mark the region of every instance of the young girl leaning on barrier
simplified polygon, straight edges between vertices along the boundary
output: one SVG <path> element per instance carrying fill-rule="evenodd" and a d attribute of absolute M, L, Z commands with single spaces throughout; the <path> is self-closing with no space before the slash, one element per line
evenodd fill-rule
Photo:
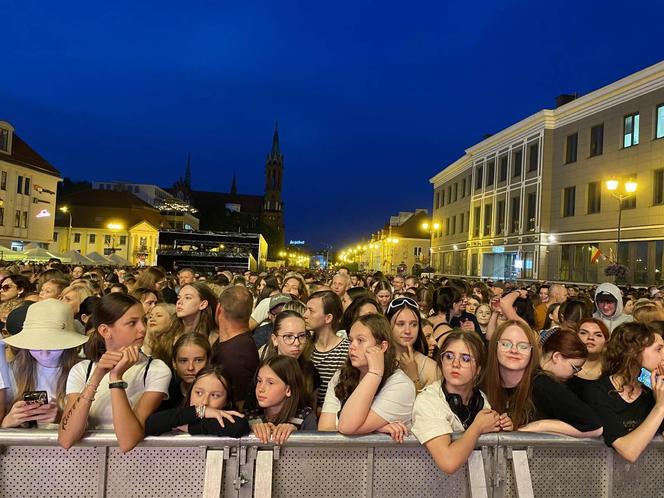
<path fill-rule="evenodd" d="M 144 313 L 141 303 L 131 296 L 120 293 L 111 293 L 102 298 L 94 313 L 94 329 L 84 349 L 88 359 L 79 363 L 71 370 L 67 381 L 65 410 L 60 425 L 58 439 L 60 445 L 68 449 L 82 438 L 86 428 L 113 428 L 121 451 L 126 452 L 132 449 L 143 439 L 145 421 L 168 395 L 168 388 L 171 377 L 170 369 L 160 360 L 146 357 L 140 350 L 145 334 Z"/>
<path fill-rule="evenodd" d="M 535 408 L 532 397 L 532 381 L 535 370 L 539 367 L 540 350 L 538 336 L 523 320 L 508 320 L 499 326 L 491 338 L 488 347 L 488 356 L 484 379 L 484 390 L 492 407 L 502 414 L 506 413 L 512 421 L 515 430 L 533 420 Z"/>
<path fill-rule="evenodd" d="M 4 342 L 16 349 L 14 359 L 8 366 L 5 362 L 4 347 L 0 348 L 0 417 L 3 428 L 19 427 L 26 423 L 31 423 L 35 428 L 38 424 L 59 423 L 65 399 L 65 386 L 69 372 L 75 364 L 79 362 L 78 351 L 81 345 L 87 341 L 87 337 L 76 332 L 70 308 L 62 302 L 54 299 L 47 299 L 34 304 L 28 308 L 22 331 L 15 335 L 7 337 Z M 10 409 L 4 418 L 5 402 Z"/>
<path fill-rule="evenodd" d="M 232 403 L 232 390 L 226 374 L 221 366 L 208 366 L 198 372 L 186 398 L 181 406 L 157 412 L 149 416 L 145 425 L 146 435 L 156 436 L 175 430 L 186 432 L 193 435 L 213 435 L 221 437 L 241 437 L 249 432 L 249 426 L 243 415 L 236 411 Z"/>
<path fill-rule="evenodd" d="M 270 440 L 277 444 L 283 444 L 293 431 L 315 431 L 317 424 L 315 412 L 306 404 L 303 375 L 300 367 L 296 359 L 288 356 L 278 355 L 263 361 L 259 366 L 257 372 L 255 392 L 258 407 L 247 412 L 247 416 L 252 432 L 264 445 Z"/>
<path fill-rule="evenodd" d="M 624 458 L 633 463 L 637 460 L 657 433 L 662 433 L 664 426 L 664 371 L 663 367 L 664 351 L 664 338 L 646 325 L 634 322 L 620 325 L 612 333 L 608 342 L 603 363 L 603 374 L 598 380 L 584 383 L 581 398 L 596 412 L 603 424 L 603 436 L 606 444 L 611 446 Z M 643 384 L 650 384 L 652 388 L 647 387 Z"/>
<path fill-rule="evenodd" d="M 350 345 L 348 358 L 342 368 L 334 374 L 328 386 L 318 430 L 323 431 L 336 431 L 348 435 L 366 434 L 377 431 L 389 434 L 395 440 L 401 443 L 408 430 L 406 425 L 410 423 L 412 409 L 416 393 L 414 384 L 398 366 L 395 346 L 389 321 L 382 315 L 372 314 L 360 317 L 352 326 L 349 335 Z"/>
<path fill-rule="evenodd" d="M 417 396 L 413 409 L 413 423 L 412 432 L 427 449 L 440 469 L 446 473 L 452 474 L 465 464 L 476 445 L 480 435 L 493 432 L 512 429 L 512 423 L 507 415 L 501 415 L 491 408 L 484 394 L 478 388 L 483 372 L 486 356 L 484 344 L 476 333 L 456 330 L 447 334 L 442 344 L 440 362 L 443 379 L 430 384 Z M 457 439 L 452 442 L 451 434 L 455 432 L 464 433 Z"/>
<path fill-rule="evenodd" d="M 540 365 L 533 378 L 532 393 L 535 411 L 533 421 L 519 428 L 519 431 L 556 433 L 576 437 L 599 437 L 602 433 L 602 425 L 600 419 L 588 405 L 579 399 L 567 382 L 580 372 L 588 356 L 588 350 L 574 330 L 562 328 L 556 330 L 545 338 L 542 344 L 542 355 L 540 359 Z"/>

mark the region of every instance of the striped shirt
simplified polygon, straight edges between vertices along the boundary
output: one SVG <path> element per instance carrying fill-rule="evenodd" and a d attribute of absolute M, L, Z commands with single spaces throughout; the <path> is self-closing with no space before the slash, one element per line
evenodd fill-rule
<path fill-rule="evenodd" d="M 310 359 L 318 371 L 321 381 L 317 396 L 317 402 L 318 406 L 322 406 L 325 399 L 328 384 L 335 373 L 344 363 L 348 357 L 349 343 L 348 339 L 343 339 L 339 344 L 329 351 L 321 352 L 314 347 Z"/>

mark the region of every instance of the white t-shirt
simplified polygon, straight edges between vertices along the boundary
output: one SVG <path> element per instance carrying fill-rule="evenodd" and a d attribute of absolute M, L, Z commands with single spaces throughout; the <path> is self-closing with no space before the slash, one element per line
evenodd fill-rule
<path fill-rule="evenodd" d="M 168 398 L 168 390 L 172 373 L 162 360 L 155 359 L 151 362 L 144 382 L 145 369 L 148 363 L 148 358 L 141 353 L 140 360 L 123 374 L 123 381 L 127 382 L 126 394 L 132 410 L 138 402 L 144 392 L 159 392 L 165 395 L 164 400 Z M 88 429 L 113 429 L 111 397 L 109 386 L 109 373 L 102 378 L 90 408 L 88 420 Z M 86 374 L 91 360 L 84 360 L 73 367 L 67 380 L 66 395 L 82 392 L 86 384 Z M 97 366 L 93 365 L 90 375 Z"/>
<path fill-rule="evenodd" d="M 416 394 L 414 383 L 408 377 L 401 369 L 397 369 L 386 381 L 382 388 L 377 392 L 371 405 L 371 410 L 389 423 L 399 421 L 408 425 L 411 420 L 412 409 Z M 338 425 L 338 414 L 342 407 L 341 401 L 335 396 L 335 388 L 338 383 L 341 371 L 339 369 L 329 382 L 322 410 L 323 413 L 334 413 Z"/>
<path fill-rule="evenodd" d="M 427 387 L 420 392 L 416 399 L 413 407 L 412 420 L 413 423 L 411 431 L 416 437 L 421 444 L 423 444 L 436 437 L 457 432 L 462 432 L 465 430 L 461 421 L 455 413 L 451 409 L 445 397 L 441 384 L 441 379 L 427 386 Z M 491 408 L 486 396 L 481 392 L 484 402 L 484 409 L 490 409 Z"/>
<path fill-rule="evenodd" d="M 45 367 L 37 363 L 36 378 L 37 376 L 37 384 L 34 390 L 37 391 L 46 391 L 48 395 L 48 402 L 56 401 L 57 397 L 57 382 L 61 370 L 60 367 L 52 368 Z M 8 409 L 12 404 L 12 402 L 17 392 L 17 386 L 14 373 L 12 368 L 9 368 L 9 383 L 3 387 L 7 389 L 5 396 L 5 402 Z"/>

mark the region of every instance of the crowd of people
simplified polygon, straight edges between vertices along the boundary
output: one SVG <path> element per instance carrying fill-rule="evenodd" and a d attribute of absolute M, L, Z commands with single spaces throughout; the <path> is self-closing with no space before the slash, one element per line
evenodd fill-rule
<path fill-rule="evenodd" d="M 412 432 L 444 472 L 453 473 L 464 465 L 482 434 L 501 431 L 545 432 L 576 437 L 601 437 L 623 457 L 634 463 L 664 425 L 664 292 L 656 287 L 636 289 L 607 283 L 585 288 L 554 283 L 520 285 L 508 282 L 358 273 L 340 267 L 334 272 L 289 272 L 285 271 L 201 274 L 187 267 L 173 275 L 159 267 L 102 269 L 64 266 L 56 260 L 43 267 L 14 266 L 0 269 L 0 317 L 4 337 L 0 344 L 0 427 L 57 427 L 59 445 L 69 449 L 90 429 L 113 429 L 122 452 L 132 450 L 144 437 L 173 432 L 239 437 L 252 433 L 264 443 L 283 444 L 294 431 L 331 431 L 349 435 L 385 433 L 399 443 Z"/>

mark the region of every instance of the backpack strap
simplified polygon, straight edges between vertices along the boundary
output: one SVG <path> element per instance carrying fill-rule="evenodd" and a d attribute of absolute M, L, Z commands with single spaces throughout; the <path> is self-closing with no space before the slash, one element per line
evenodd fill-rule
<path fill-rule="evenodd" d="M 87 369 L 85 378 L 85 382 L 87 383 L 92 371 L 93 363 L 90 359 Z"/>
<path fill-rule="evenodd" d="M 154 358 L 152 356 L 148 356 L 148 360 L 144 373 L 143 379 L 144 387 L 146 386 L 146 381 L 149 368 Z"/>

